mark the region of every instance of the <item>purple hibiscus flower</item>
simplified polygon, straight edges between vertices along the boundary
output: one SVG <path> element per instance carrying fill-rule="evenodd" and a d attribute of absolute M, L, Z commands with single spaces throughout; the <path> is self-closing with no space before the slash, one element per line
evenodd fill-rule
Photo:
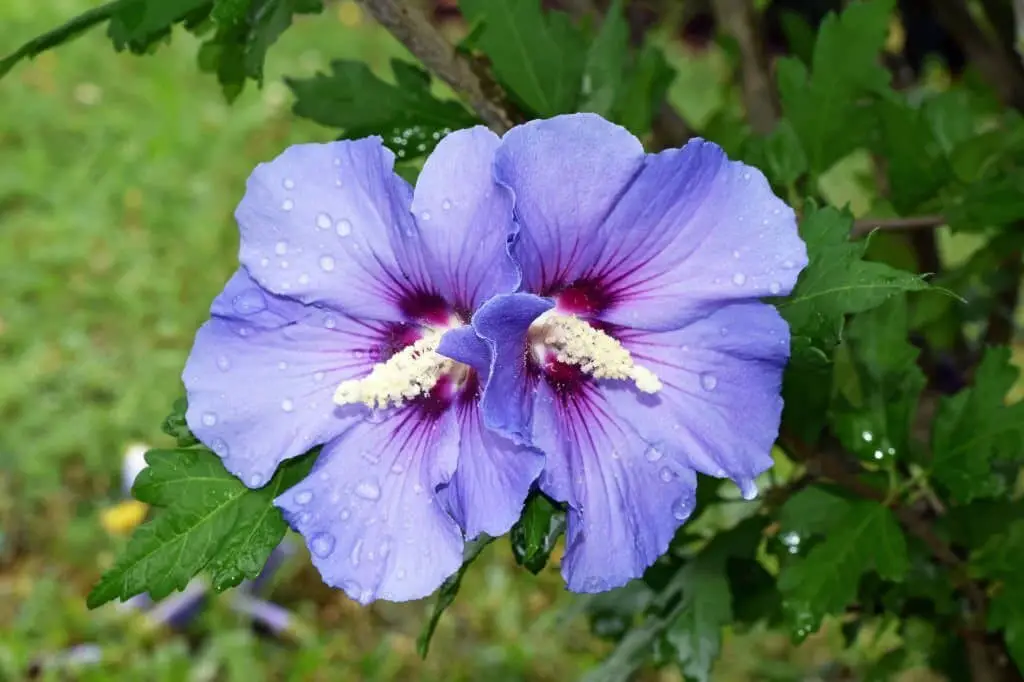
<path fill-rule="evenodd" d="M 294 146 L 254 171 L 235 215 L 241 230 L 240 268 L 211 306 L 211 318 L 199 330 L 183 375 L 189 399 L 187 422 L 198 438 L 222 458 L 226 467 L 253 489 L 265 484 L 282 461 L 324 445 L 311 475 L 276 500 L 292 527 L 302 534 L 324 581 L 363 603 L 379 598 L 397 601 L 426 597 L 461 565 L 464 535 L 502 535 L 517 518 L 529 488 L 541 470 L 543 456 L 485 429 L 478 400 L 489 359 L 467 321 L 489 296 L 514 290 L 519 278 L 505 247 L 511 224 L 511 195 L 491 179 L 498 137 L 480 127 L 446 136 L 427 161 L 414 191 L 393 172 L 393 156 L 375 139 Z M 458 362 L 437 352 L 441 337 L 464 361 Z"/>
<path fill-rule="evenodd" d="M 748 499 L 756 494 L 754 478 L 769 467 L 782 407 L 779 384 L 789 352 L 789 327 L 761 297 L 789 294 L 807 259 L 792 210 L 774 195 L 761 172 L 726 158 L 720 147 L 698 139 L 681 148 L 647 156 L 636 137 L 595 115 L 577 114 L 529 123 L 507 133 L 495 157 L 496 180 L 514 193 L 517 230 L 514 254 L 522 268 L 523 291 L 491 298 L 473 317 L 473 326 L 494 356 L 482 402 L 486 425 L 545 452 L 546 464 L 538 484 L 545 493 L 568 504 L 567 549 L 561 569 L 571 591 L 605 591 L 640 575 L 666 550 L 675 531 L 695 507 L 696 472 L 733 479 Z"/>

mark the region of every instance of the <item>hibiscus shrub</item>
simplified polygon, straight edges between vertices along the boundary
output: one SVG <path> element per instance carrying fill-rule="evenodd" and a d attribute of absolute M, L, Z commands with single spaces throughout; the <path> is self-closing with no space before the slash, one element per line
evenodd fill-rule
<path fill-rule="evenodd" d="M 800 641 L 830 621 L 853 647 L 864 631 L 888 637 L 859 663 L 864 679 L 890 679 L 906 668 L 925 665 L 953 680 L 1018 680 L 1024 672 L 1024 413 L 1014 349 L 1024 238 L 1024 81 L 1009 2 L 855 0 L 826 14 L 824 3 L 713 0 L 696 15 L 665 2 L 481 0 L 425 4 L 364 0 L 363 6 L 421 62 L 395 60 L 388 80 L 356 61 L 334 61 L 327 73 L 290 81 L 296 113 L 342 132 L 336 143 L 296 145 L 254 170 L 239 205 L 240 263 L 198 334 L 183 376 L 187 395 L 164 425 L 178 447 L 151 451 L 132 492 L 157 509 L 88 597 L 90 607 L 146 593 L 159 600 L 204 573 L 218 591 L 256 577 L 289 528 L 301 534 L 324 581 L 360 602 L 437 597 L 419 644 L 425 656 L 433 629 L 481 548 L 505 535 L 517 563 L 533 574 L 557 564 L 600 636 L 617 644 L 588 680 L 625 680 L 643 666 L 675 665 L 687 679 L 709 680 L 726 631 L 778 628 Z M 233 99 L 251 79 L 261 85 L 266 52 L 298 15 L 323 12 L 322 0 L 117 0 L 91 10 L 0 61 L 0 71 L 102 24 L 117 50 L 152 53 L 180 26 L 204 38 L 198 61 Z M 708 46 L 693 36 L 715 30 L 731 73 L 714 87 L 717 110 L 686 121 L 685 89 L 668 96 L 679 60 Z M 457 46 L 436 25 L 454 20 L 466 26 Z"/>

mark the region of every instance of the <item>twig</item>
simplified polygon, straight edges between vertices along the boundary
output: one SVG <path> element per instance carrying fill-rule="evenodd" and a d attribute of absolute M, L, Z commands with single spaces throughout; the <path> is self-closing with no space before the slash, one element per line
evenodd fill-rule
<path fill-rule="evenodd" d="M 459 96 L 463 97 L 485 124 L 500 135 L 513 126 L 513 119 L 501 88 L 495 83 L 488 82 L 474 71 L 469 61 L 457 53 L 452 46 L 419 9 L 402 0 L 359 0 L 363 7 L 385 28 L 431 71 L 447 83 Z"/>
<path fill-rule="evenodd" d="M 769 66 L 762 39 L 758 30 L 757 16 L 751 0 L 711 0 L 717 25 L 737 43 L 740 52 L 742 94 L 748 120 L 756 133 L 767 134 L 773 129 L 779 115 L 779 106 L 772 83 Z"/>
<path fill-rule="evenodd" d="M 851 234 L 856 237 L 865 235 L 876 229 L 901 231 L 918 230 L 927 230 L 936 228 L 946 224 L 946 219 L 940 215 L 923 215 L 917 216 L 894 218 L 863 218 L 855 221 Z"/>

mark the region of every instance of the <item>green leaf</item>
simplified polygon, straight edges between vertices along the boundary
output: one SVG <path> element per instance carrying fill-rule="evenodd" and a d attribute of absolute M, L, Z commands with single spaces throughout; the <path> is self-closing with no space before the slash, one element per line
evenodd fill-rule
<path fill-rule="evenodd" d="M 527 502 L 520 520 L 513 527 L 509 535 L 515 561 L 536 575 L 544 568 L 559 537 L 564 533 L 566 524 L 565 513 L 545 496 L 541 494 L 535 494 Z"/>
<path fill-rule="evenodd" d="M 471 24 L 482 22 L 483 26 L 474 43 L 489 57 L 494 72 L 499 81 L 533 113 L 541 118 L 575 111 L 587 57 L 587 46 L 584 37 L 570 22 L 565 14 L 557 12 L 542 12 L 539 0 L 460 0 L 460 10 Z"/>
<path fill-rule="evenodd" d="M 744 156 L 751 164 L 763 169 L 774 186 L 781 188 L 791 187 L 808 169 L 808 160 L 798 137 L 788 120 L 783 119 L 769 135 L 750 137 Z"/>
<path fill-rule="evenodd" d="M 888 89 L 889 74 L 878 58 L 886 39 L 892 4 L 891 0 L 872 0 L 868 2 L 851 3 L 841 15 L 830 14 L 820 25 L 811 62 L 811 74 L 799 59 L 792 57 L 779 60 L 777 68 L 780 97 L 784 116 L 789 120 L 802 143 L 812 170 L 818 175 L 868 140 L 874 125 L 870 112 L 860 103 L 863 95 L 883 93 Z"/>
<path fill-rule="evenodd" d="M 430 642 L 443 613 L 454 601 L 461 586 L 461 581 L 470 565 L 477 559 L 485 547 L 496 539 L 482 534 L 478 539 L 465 543 L 463 564 L 457 572 L 446 580 L 439 589 L 436 602 L 432 613 L 417 639 L 417 651 L 422 658 L 426 658 L 429 651 Z"/>
<path fill-rule="evenodd" d="M 801 490 L 789 498 L 780 509 L 778 518 L 781 533 L 795 533 L 799 536 L 807 536 L 825 534 L 828 530 L 842 522 L 843 518 L 848 515 L 851 505 L 850 501 L 827 488 L 816 484 Z"/>
<path fill-rule="evenodd" d="M 622 0 L 613 0 L 604 18 L 599 31 L 592 42 L 586 59 L 582 84 L 580 111 L 597 113 L 607 118 L 611 118 L 629 58 L 629 28 L 622 11 Z"/>
<path fill-rule="evenodd" d="M 252 79 L 262 85 L 265 56 L 270 47 L 291 24 L 295 15 L 317 13 L 323 10 L 322 0 L 218 0 L 211 15 L 218 23 L 218 28 L 214 36 L 203 44 L 199 57 L 200 66 L 204 71 L 216 73 L 228 100 L 232 100 L 242 91 L 246 79 Z"/>
<path fill-rule="evenodd" d="M 958 502 L 968 502 L 975 498 L 997 496 L 1004 490 L 1007 482 L 993 470 L 993 462 L 1019 460 L 1024 456 L 1024 403 L 1005 404 L 1006 395 L 1016 381 L 1019 371 L 1010 363 L 1011 351 L 1004 347 L 989 347 L 976 371 L 973 386 L 941 400 L 933 423 L 932 442 L 932 474 Z"/>
<path fill-rule="evenodd" d="M 805 336 L 792 336 L 790 344 L 791 348 L 790 359 L 785 369 L 782 390 L 784 401 L 782 421 L 790 432 L 806 444 L 813 445 L 817 442 L 826 422 L 826 415 L 832 393 L 833 364 L 827 353 L 815 346 L 813 341 Z"/>
<path fill-rule="evenodd" d="M 979 499 L 969 504 L 953 506 L 949 509 L 944 521 L 950 537 L 956 543 L 966 547 L 978 547 L 985 544 L 994 537 L 1004 532 L 1009 524 L 1024 520 L 1024 500 L 1011 500 L 1001 499 L 989 500 Z"/>
<path fill-rule="evenodd" d="M 643 135 L 651 129 L 652 121 L 659 106 L 665 99 L 667 91 L 675 77 L 675 73 L 666 60 L 660 49 L 650 43 L 645 43 L 636 57 L 633 67 L 627 74 L 622 87 L 617 97 L 612 118 L 636 135 Z"/>
<path fill-rule="evenodd" d="M 917 362 L 919 350 L 910 343 L 906 297 L 898 294 L 877 308 L 855 316 L 849 325 L 846 345 L 852 357 L 858 395 L 840 394 L 833 408 L 833 428 L 845 447 L 863 459 L 877 463 L 897 456 L 906 457 L 911 449 L 910 429 L 919 399 L 927 381 Z M 849 387 L 853 382 L 843 382 Z"/>
<path fill-rule="evenodd" d="M 1004 587 L 991 601 L 987 625 L 991 630 L 1002 630 L 1007 649 L 1019 672 L 1024 673 L 1024 585 L 1018 582 Z"/>
<path fill-rule="evenodd" d="M 108 35 L 118 51 L 126 49 L 139 54 L 146 52 L 152 45 L 170 35 L 171 28 L 178 23 L 194 23 L 209 15 L 212 10 L 212 0 L 122 0 L 108 27 Z"/>
<path fill-rule="evenodd" d="M 908 558 L 906 542 L 901 529 L 889 509 L 877 503 L 861 501 L 851 503 L 849 509 L 828 531 L 823 541 L 811 549 L 808 554 L 785 565 L 779 577 L 779 588 L 783 595 L 783 604 L 794 635 L 801 639 L 819 628 L 824 615 L 841 613 L 854 599 L 861 575 L 873 569 L 885 578 L 900 581 L 908 570 Z"/>
<path fill-rule="evenodd" d="M 885 264 L 861 260 L 867 248 L 867 241 L 850 241 L 848 237 L 852 226 L 852 218 L 848 213 L 828 207 L 819 209 L 810 208 L 800 225 L 801 236 L 807 244 L 809 264 L 801 273 L 795 288 L 790 296 L 777 302 L 777 308 L 790 325 L 794 336 L 806 336 L 821 344 L 833 345 L 841 339 L 845 315 L 867 311 L 881 304 L 896 293 L 926 289 L 927 285 L 920 276 L 893 268 Z"/>
<path fill-rule="evenodd" d="M 935 196 L 942 187 L 953 179 L 952 170 L 947 163 L 932 127 L 928 125 L 922 110 L 912 108 L 893 98 L 877 104 L 880 139 L 876 148 L 881 157 L 885 159 L 890 187 L 890 199 L 896 210 L 902 214 L 912 213 L 922 204 Z"/>
<path fill-rule="evenodd" d="M 1024 220 L 1024 169 L 993 178 L 985 177 L 965 189 L 962 194 L 949 202 L 946 208 L 947 222 L 954 230 L 975 231 L 983 230 L 995 226 L 1002 226 Z"/>
<path fill-rule="evenodd" d="M 25 59 L 31 59 L 44 52 L 76 38 L 95 26 L 110 19 L 119 8 L 126 0 L 116 0 L 91 9 L 75 17 L 60 26 L 45 33 L 29 41 L 0 61 L 0 78 L 7 74 L 17 63 Z"/>
<path fill-rule="evenodd" d="M 682 673 L 686 678 L 706 682 L 710 679 L 711 669 L 721 649 L 722 629 L 732 621 L 731 593 L 722 556 L 701 554 L 682 568 L 680 578 L 683 584 L 683 595 L 680 613 L 666 633 L 666 640 L 674 650 Z"/>
<path fill-rule="evenodd" d="M 175 439 L 178 447 L 188 447 L 197 444 L 199 441 L 190 430 L 185 417 L 187 410 L 187 399 L 183 397 L 176 400 L 173 405 L 172 411 L 164 420 L 162 424 L 162 429 L 164 433 Z"/>
<path fill-rule="evenodd" d="M 1020 570 L 1024 562 L 1024 521 L 1018 520 L 1006 527 L 1005 532 L 990 539 L 971 559 L 972 568 L 982 576 L 1002 583 L 991 601 L 987 624 L 990 629 L 1003 631 L 1008 650 L 1018 668 L 1024 672 L 1024 582 Z"/>
<path fill-rule="evenodd" d="M 344 129 L 346 137 L 353 138 L 374 134 L 383 135 L 385 143 L 392 147 L 400 160 L 429 154 L 442 136 L 453 130 L 469 126 L 476 122 L 474 118 L 459 102 L 436 99 L 430 91 L 430 77 L 425 71 L 405 62 L 394 60 L 392 66 L 397 84 L 392 86 L 372 73 L 365 63 L 353 61 L 332 61 L 330 74 L 319 74 L 307 79 L 291 79 L 287 81 L 296 96 L 295 113 L 324 125 Z"/>
<path fill-rule="evenodd" d="M 272 506 L 273 499 L 307 475 L 314 459 L 312 455 L 285 462 L 267 486 L 252 491 L 226 471 L 218 457 L 205 449 L 151 450 L 146 456 L 148 466 L 138 477 L 132 492 L 137 499 L 163 509 L 135 532 L 113 568 L 106 572 L 88 596 L 88 607 L 95 608 L 114 599 L 124 600 L 145 592 L 158 601 L 175 590 L 181 590 L 201 571 L 210 570 L 216 590 L 227 588 L 246 578 L 255 578 L 284 535 L 287 527 L 279 510 Z"/>

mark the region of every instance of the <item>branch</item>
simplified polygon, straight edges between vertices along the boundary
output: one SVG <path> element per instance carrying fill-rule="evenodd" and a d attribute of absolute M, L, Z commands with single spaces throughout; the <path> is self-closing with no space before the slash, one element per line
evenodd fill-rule
<path fill-rule="evenodd" d="M 499 85 L 476 73 L 467 59 L 455 51 L 453 47 L 418 8 L 411 7 L 404 0 L 359 0 L 362 6 L 386 29 L 431 71 L 444 81 L 470 105 L 484 123 L 497 133 L 502 134 L 512 127 L 514 118 L 511 114 L 503 92 Z"/>
<path fill-rule="evenodd" d="M 877 229 L 899 231 L 922 230 L 930 230 L 945 225 L 946 221 L 945 217 L 940 215 L 923 215 L 917 216 L 894 218 L 864 218 L 855 220 L 851 235 L 855 237 L 863 236 Z"/>
<path fill-rule="evenodd" d="M 711 0 L 717 25 L 738 44 L 741 60 L 742 94 L 748 120 L 756 133 L 767 134 L 773 129 L 779 115 L 779 106 L 773 86 L 768 61 L 758 27 L 757 15 L 750 0 Z"/>

